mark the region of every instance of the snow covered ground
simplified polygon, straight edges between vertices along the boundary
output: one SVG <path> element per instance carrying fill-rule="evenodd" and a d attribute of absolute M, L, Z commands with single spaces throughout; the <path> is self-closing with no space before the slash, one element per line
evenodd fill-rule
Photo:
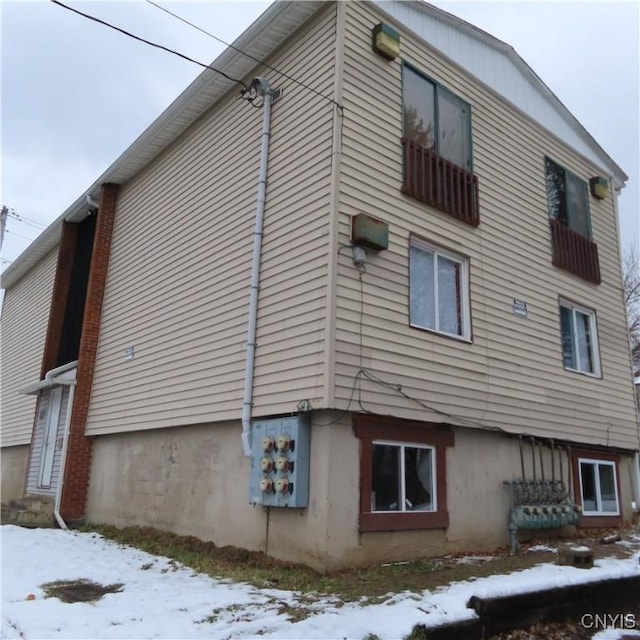
<path fill-rule="evenodd" d="M 0 541 L 2 548 L 2 608 L 0 638 L 33 640 L 47 638 L 117 639 L 194 638 L 221 639 L 239 638 L 344 639 L 363 640 L 369 634 L 375 634 L 382 640 L 400 639 L 409 634 L 416 623 L 432 626 L 475 616 L 465 605 L 472 594 L 481 597 L 510 594 L 607 578 L 639 575 L 640 552 L 625 560 L 610 558 L 596 561 L 596 568 L 585 570 L 545 563 L 515 573 L 455 583 L 435 591 L 392 594 L 381 604 L 353 603 L 342 604 L 338 598 L 324 597 L 311 601 L 304 594 L 273 589 L 262 589 L 198 574 L 166 558 L 155 556 L 108 541 L 96 534 L 48 529 L 32 530 L 7 525 L 0 527 Z M 93 603 L 64 603 L 55 597 L 46 597 L 42 585 L 47 583 L 84 578 L 103 585 L 122 584 L 121 591 L 107 594 Z M 606 630 L 593 637 L 599 640 L 615 640 L 624 634 L 618 630 Z M 296 622 L 287 613 L 298 607 L 310 615 Z M 640 535 L 631 542 L 640 548 Z"/>

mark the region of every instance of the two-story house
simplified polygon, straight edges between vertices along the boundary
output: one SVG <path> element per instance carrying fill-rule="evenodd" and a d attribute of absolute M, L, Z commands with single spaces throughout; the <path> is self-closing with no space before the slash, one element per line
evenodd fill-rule
<path fill-rule="evenodd" d="M 59 520 L 150 525 L 313 565 L 321 569 L 500 546 L 508 539 L 510 480 L 543 492 L 527 498 L 544 510 L 568 505 L 582 527 L 614 525 L 629 519 L 638 496 L 638 435 L 622 294 L 615 198 L 628 178 L 510 46 L 446 13 L 420 2 L 281 2 L 273 5 L 211 65 L 239 82 L 206 70 L 4 275 L 2 472 L 13 491 L 53 496 Z"/>

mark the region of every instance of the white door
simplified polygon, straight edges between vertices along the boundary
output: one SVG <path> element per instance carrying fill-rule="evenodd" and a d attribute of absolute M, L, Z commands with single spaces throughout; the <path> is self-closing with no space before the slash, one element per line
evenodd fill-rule
<path fill-rule="evenodd" d="M 57 437 L 58 425 L 61 411 L 62 387 L 56 386 L 51 391 L 49 405 L 45 422 L 45 429 L 41 459 L 38 487 L 50 487 L 52 479 L 53 466 Z"/>

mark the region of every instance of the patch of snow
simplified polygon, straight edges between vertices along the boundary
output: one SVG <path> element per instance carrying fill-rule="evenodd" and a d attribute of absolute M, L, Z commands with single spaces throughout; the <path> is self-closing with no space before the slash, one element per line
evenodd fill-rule
<path fill-rule="evenodd" d="M 610 629 L 606 629 L 599 632 L 592 636 L 592 640 L 621 640 L 625 638 L 636 637 L 640 638 L 640 632 L 632 630 Z"/>
<path fill-rule="evenodd" d="M 493 560 L 495 556 L 486 555 L 488 556 L 477 555 L 471 555 L 469 556 L 463 556 L 455 558 L 455 562 L 459 564 L 477 564 L 488 561 Z"/>
<path fill-rule="evenodd" d="M 304 640 L 335 638 L 360 640 L 368 634 L 375 634 L 382 640 L 404 638 L 418 622 L 429 627 L 476 617 L 465 605 L 471 596 L 494 597 L 605 579 L 639 575 L 638 554 L 626 559 L 598 559 L 590 570 L 546 563 L 518 572 L 459 582 L 432 591 L 392 593 L 382 602 L 370 605 L 365 601 L 342 604 L 337 597 L 318 597 L 311 605 L 306 594 L 270 588 L 258 588 L 245 584 L 211 578 L 170 560 L 116 544 L 95 534 L 49 529 L 27 529 L 7 525 L 0 527 L 2 566 L 1 638 L 31 640 L 39 638 L 91 639 L 166 638 L 240 639 L 257 637 Z M 49 582 L 82 578 L 103 584 L 123 583 L 122 591 L 108 594 L 94 603 L 64 603 L 56 598 L 46 598 L 41 585 Z M 286 613 L 291 608 L 304 609 L 309 616 L 294 623 Z"/>
<path fill-rule="evenodd" d="M 548 552 L 555 553 L 557 552 L 557 548 L 548 546 L 543 544 L 537 544 L 539 545 L 534 545 L 528 548 L 526 552 Z"/>

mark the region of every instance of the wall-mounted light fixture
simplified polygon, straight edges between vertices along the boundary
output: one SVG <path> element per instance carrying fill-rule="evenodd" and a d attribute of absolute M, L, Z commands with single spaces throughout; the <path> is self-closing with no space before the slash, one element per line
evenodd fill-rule
<path fill-rule="evenodd" d="M 375 252 L 388 249 L 389 237 L 389 228 L 388 224 L 364 213 L 360 213 L 351 217 L 352 228 L 351 231 L 351 240 L 353 245 L 363 246 Z"/>
<path fill-rule="evenodd" d="M 609 194 L 609 183 L 607 179 L 603 177 L 599 176 L 591 177 L 589 181 L 590 186 L 590 190 L 593 197 L 601 200 L 607 198 Z"/>
<path fill-rule="evenodd" d="M 400 34 L 390 26 L 384 23 L 379 23 L 372 29 L 372 47 L 374 51 L 393 61 L 400 53 Z"/>

